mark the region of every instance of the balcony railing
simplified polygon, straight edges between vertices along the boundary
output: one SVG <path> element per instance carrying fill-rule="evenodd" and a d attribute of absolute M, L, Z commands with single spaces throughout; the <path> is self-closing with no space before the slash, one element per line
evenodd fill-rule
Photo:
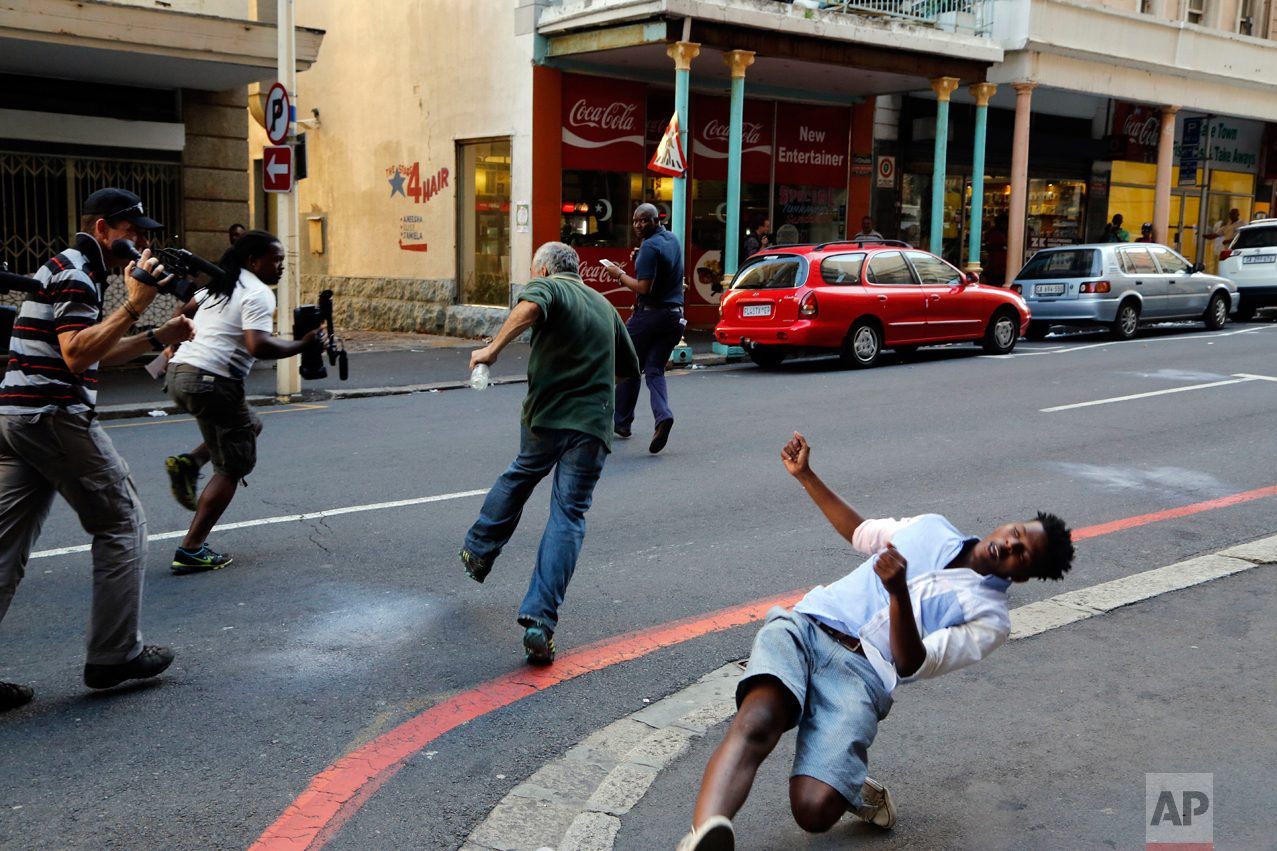
<path fill-rule="evenodd" d="M 793 5 L 812 7 L 818 6 L 823 10 L 835 10 L 850 14 L 902 20 L 931 27 L 943 31 L 983 36 L 991 36 L 993 23 L 993 0 L 808 0 Z"/>

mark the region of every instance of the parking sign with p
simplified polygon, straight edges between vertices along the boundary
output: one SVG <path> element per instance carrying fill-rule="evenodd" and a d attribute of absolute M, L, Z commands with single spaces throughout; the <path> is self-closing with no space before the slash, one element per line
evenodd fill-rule
<path fill-rule="evenodd" d="M 280 83 L 276 83 L 270 89 L 265 106 L 265 129 L 272 145 L 282 145 L 287 138 L 291 120 L 290 109 L 290 101 L 286 88 Z"/>

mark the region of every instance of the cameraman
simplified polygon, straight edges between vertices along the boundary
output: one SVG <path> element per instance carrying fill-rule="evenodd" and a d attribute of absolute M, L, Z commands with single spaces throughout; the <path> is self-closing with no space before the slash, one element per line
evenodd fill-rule
<path fill-rule="evenodd" d="M 90 688 L 109 688 L 126 680 L 154 677 L 169 667 L 175 655 L 168 647 L 142 646 L 139 620 L 147 546 L 145 517 L 127 466 L 99 424 L 95 414 L 97 366 L 125 362 L 153 349 L 190 339 L 194 328 L 190 320 L 180 316 L 145 334 L 122 337 L 155 298 L 158 290 L 130 277 L 135 265 L 158 277 L 164 268 L 149 254 L 146 230 L 163 227 L 145 216 L 138 196 L 120 189 L 102 189 L 85 200 L 80 228 L 72 247 L 55 256 L 35 274 L 42 290 L 26 297 L 14 327 L 7 371 L 0 385 L 0 619 L 8 609 L 56 492 L 65 498 L 92 539 L 93 590 L 83 679 Z M 123 306 L 104 318 L 102 305 L 109 270 L 123 267 L 127 298 Z M 25 704 L 34 696 L 31 688 L 0 682 L 0 712 Z M 112 254 L 111 246 L 116 239 L 132 240 L 143 253 L 136 264 Z"/>
<path fill-rule="evenodd" d="M 274 235 L 254 229 L 241 236 L 221 258 L 222 276 L 196 295 L 180 312 L 194 319 L 195 333 L 193 341 L 182 346 L 170 360 L 168 390 L 177 406 L 195 417 L 205 442 L 190 452 L 165 459 L 175 499 L 185 508 L 197 512 L 185 538 L 174 554 L 171 571 L 179 575 L 218 569 L 232 562 L 232 557 L 209 549 L 205 539 L 233 499 L 237 484 L 251 473 L 256 463 L 256 440 L 263 424 L 246 403 L 244 383 L 255 359 L 282 359 L 298 354 L 318 338 L 318 327 L 296 342 L 271 335 L 277 300 L 268 285 L 277 285 L 284 269 L 285 251 Z M 196 489 L 200 469 L 211 460 L 215 473 L 196 501 Z"/>

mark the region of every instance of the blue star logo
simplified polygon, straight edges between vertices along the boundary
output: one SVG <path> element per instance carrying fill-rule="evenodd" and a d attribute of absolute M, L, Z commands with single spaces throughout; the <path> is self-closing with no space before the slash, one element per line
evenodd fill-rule
<path fill-rule="evenodd" d="M 388 180 L 391 186 L 391 198 L 397 193 L 406 198 L 406 194 L 404 190 L 404 186 L 405 178 L 396 167 L 394 176 Z"/>

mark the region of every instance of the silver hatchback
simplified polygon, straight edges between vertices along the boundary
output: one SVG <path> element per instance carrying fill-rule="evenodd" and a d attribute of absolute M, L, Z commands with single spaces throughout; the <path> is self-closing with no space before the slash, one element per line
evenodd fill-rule
<path fill-rule="evenodd" d="M 1221 329 L 1240 301 L 1236 286 L 1225 278 L 1204 273 L 1200 265 L 1194 265 L 1167 246 L 1150 243 L 1109 243 L 1052 248 L 1037 252 L 1017 275 L 1011 287 L 1022 294 L 1033 316 L 1026 335 L 1032 340 L 1044 338 L 1052 325 L 1106 326 L 1118 340 L 1134 337 L 1140 325 L 1165 321 L 1202 320 L 1210 330 Z"/>

